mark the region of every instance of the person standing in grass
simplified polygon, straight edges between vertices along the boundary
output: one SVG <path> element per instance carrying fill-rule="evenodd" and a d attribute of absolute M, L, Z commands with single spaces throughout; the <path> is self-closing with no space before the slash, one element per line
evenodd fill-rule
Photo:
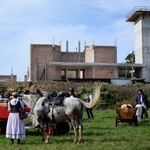
<path fill-rule="evenodd" d="M 87 91 L 85 95 L 84 93 L 84 97 L 86 100 L 86 102 L 90 103 L 92 100 L 92 93 L 91 95 L 90 91 Z M 89 120 L 90 118 L 94 119 L 94 115 L 93 114 L 92 109 L 88 108 L 86 108 L 86 112 L 88 116 Z"/>
<path fill-rule="evenodd" d="M 76 96 L 74 92 L 74 88 L 70 87 L 68 91 L 69 96 L 72 97 L 76 97 Z"/>
<path fill-rule="evenodd" d="M 20 119 L 19 115 L 19 111 L 22 109 L 24 109 L 24 104 L 20 99 L 19 101 L 17 92 L 13 92 L 12 94 L 12 98 L 8 103 L 8 110 L 10 110 L 10 113 L 8 117 L 6 129 L 6 138 L 10 138 L 13 145 L 14 143 L 14 139 L 17 139 L 17 143 L 20 144 L 20 139 L 24 139 L 26 137 L 25 132 L 25 128 L 23 120 Z"/>
<path fill-rule="evenodd" d="M 148 106 L 148 102 L 147 97 L 144 93 L 142 89 L 140 89 L 139 88 L 138 93 L 136 96 L 136 103 L 142 105 L 143 111 L 147 112 L 146 113 L 146 117 L 148 118 L 148 112 L 147 114 Z"/>

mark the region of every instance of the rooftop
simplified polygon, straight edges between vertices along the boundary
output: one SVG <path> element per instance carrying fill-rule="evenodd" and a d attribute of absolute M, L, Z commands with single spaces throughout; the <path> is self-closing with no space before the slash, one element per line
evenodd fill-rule
<path fill-rule="evenodd" d="M 135 21 L 139 15 L 150 15 L 150 6 L 138 6 L 136 7 L 130 11 L 128 15 L 126 17 L 126 22 L 135 22 Z"/>

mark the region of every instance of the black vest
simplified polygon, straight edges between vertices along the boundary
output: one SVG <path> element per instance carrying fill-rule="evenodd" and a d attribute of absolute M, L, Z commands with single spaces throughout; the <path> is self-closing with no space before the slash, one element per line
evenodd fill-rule
<path fill-rule="evenodd" d="M 19 100 L 15 105 L 13 105 L 10 103 L 11 112 L 14 113 L 18 113 L 21 109 L 21 105 Z"/>

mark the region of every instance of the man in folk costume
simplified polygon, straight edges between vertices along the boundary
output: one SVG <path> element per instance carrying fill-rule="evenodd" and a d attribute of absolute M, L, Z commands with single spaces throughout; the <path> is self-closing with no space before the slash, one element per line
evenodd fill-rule
<path fill-rule="evenodd" d="M 147 102 L 148 104 L 147 97 L 143 92 L 144 91 L 140 89 L 139 91 L 138 89 L 138 94 L 136 96 L 136 103 L 142 105 L 143 109 L 143 111 L 147 112 L 146 113 L 146 117 L 148 118 L 148 114 L 147 111 L 148 107 Z"/>

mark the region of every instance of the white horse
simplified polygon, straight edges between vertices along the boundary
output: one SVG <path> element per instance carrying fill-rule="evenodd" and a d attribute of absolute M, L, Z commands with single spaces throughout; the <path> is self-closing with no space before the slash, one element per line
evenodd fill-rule
<path fill-rule="evenodd" d="M 143 104 L 138 104 L 135 106 L 136 110 L 136 114 L 138 122 L 139 123 L 144 119 L 146 118 L 146 112 L 147 114 L 146 110 L 146 106 Z"/>
<path fill-rule="evenodd" d="M 74 136 L 74 143 L 80 143 L 82 139 L 82 118 L 84 109 L 83 105 L 84 106 L 88 108 L 94 108 L 98 103 L 100 99 L 100 87 L 96 87 L 95 89 L 95 93 L 93 99 L 90 103 L 85 102 L 79 99 L 80 98 L 70 97 L 64 98 L 63 103 L 63 104 L 58 106 L 54 105 L 51 108 L 50 106 L 50 111 L 47 115 L 47 117 L 48 117 L 46 121 L 51 122 L 55 121 L 56 122 L 61 122 L 65 121 L 69 119 L 73 127 L 75 135 Z M 45 99 L 45 97 L 37 97 L 39 96 L 32 94 L 28 94 L 30 95 L 24 95 L 23 94 L 22 99 L 26 105 L 30 108 L 33 113 L 32 120 L 33 126 L 36 126 L 41 123 L 43 114 L 44 114 L 45 108 L 42 104 Z M 43 132 L 43 136 L 46 144 L 47 142 L 48 144 L 50 138 L 49 134 L 46 135 L 45 136 Z"/>

